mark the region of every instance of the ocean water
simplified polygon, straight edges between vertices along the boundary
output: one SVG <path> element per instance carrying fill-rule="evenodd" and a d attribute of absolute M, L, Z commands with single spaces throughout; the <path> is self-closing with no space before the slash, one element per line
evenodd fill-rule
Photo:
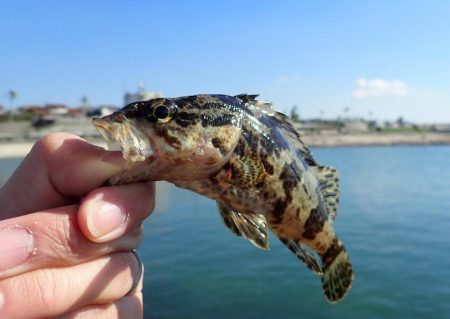
<path fill-rule="evenodd" d="M 330 305 L 323 296 L 319 277 L 311 273 L 272 235 L 271 251 L 261 251 L 243 239 L 231 234 L 222 224 L 213 201 L 165 183 L 158 183 L 157 205 L 153 214 L 145 223 L 145 235 L 139 251 L 145 265 L 144 301 L 146 318 L 389 318 L 450 318 L 450 146 L 406 147 L 314 148 L 313 152 L 320 163 L 337 167 L 341 175 L 341 207 L 335 222 L 335 227 L 351 258 L 356 276 L 352 290 L 340 304 Z M 6 176 L 18 164 L 17 160 L 0 160 L 0 178 Z"/>

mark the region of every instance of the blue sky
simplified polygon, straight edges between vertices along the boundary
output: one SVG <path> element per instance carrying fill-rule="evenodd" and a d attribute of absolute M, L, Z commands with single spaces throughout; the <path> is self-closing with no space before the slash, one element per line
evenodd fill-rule
<path fill-rule="evenodd" d="M 311 118 L 322 114 L 330 119 L 344 114 L 343 109 L 348 106 L 350 115 L 392 120 L 400 116 L 415 122 L 450 122 L 450 1 L 234 1 L 67 1 L 0 1 L 0 104 L 9 105 L 6 93 L 10 88 L 19 92 L 15 105 L 59 102 L 77 106 L 85 94 L 92 104 L 108 104 L 121 105 L 124 91 L 135 91 L 139 82 L 144 81 L 147 89 L 172 96 L 206 93 L 238 94 L 244 92 L 261 94 L 261 99 L 273 101 L 279 110 L 288 111 L 295 103 L 302 118 Z"/>

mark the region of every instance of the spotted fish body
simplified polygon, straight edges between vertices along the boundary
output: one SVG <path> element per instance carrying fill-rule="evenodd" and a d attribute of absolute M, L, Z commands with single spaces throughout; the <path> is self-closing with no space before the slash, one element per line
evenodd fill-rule
<path fill-rule="evenodd" d="M 109 116 L 94 120 L 94 124 L 109 144 L 118 143 L 128 164 L 123 172 L 110 180 L 110 184 L 122 184 L 140 181 L 165 180 L 213 199 L 217 201 L 220 213 L 226 226 L 234 233 L 247 239 L 259 248 L 268 249 L 268 228 L 310 269 L 321 276 L 324 294 L 331 303 L 339 301 L 351 287 L 353 276 L 352 266 L 343 244 L 337 237 L 332 226 L 339 205 L 338 174 L 336 169 L 319 165 L 287 117 L 271 109 L 270 103 L 257 101 L 255 95 L 199 95 L 175 98 L 161 98 L 129 104 L 121 110 Z M 319 261 L 313 251 L 320 257 Z"/>

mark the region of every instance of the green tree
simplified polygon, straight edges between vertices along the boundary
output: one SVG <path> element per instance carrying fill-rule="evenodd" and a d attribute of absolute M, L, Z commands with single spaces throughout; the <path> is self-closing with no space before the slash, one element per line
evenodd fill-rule
<path fill-rule="evenodd" d="M 300 121 L 300 117 L 298 113 L 297 108 L 298 108 L 297 105 L 293 105 L 293 107 L 291 109 L 290 116 L 293 121 L 298 122 Z"/>

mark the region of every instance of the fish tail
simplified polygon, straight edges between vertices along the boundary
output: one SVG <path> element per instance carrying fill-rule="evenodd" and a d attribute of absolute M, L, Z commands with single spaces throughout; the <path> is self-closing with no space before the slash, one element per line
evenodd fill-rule
<path fill-rule="evenodd" d="M 323 290 L 326 297 L 330 303 L 335 303 L 341 300 L 349 289 L 350 290 L 354 276 L 351 263 L 348 255 L 341 241 L 335 238 L 329 248 L 322 256 L 323 269 L 322 284 Z"/>

